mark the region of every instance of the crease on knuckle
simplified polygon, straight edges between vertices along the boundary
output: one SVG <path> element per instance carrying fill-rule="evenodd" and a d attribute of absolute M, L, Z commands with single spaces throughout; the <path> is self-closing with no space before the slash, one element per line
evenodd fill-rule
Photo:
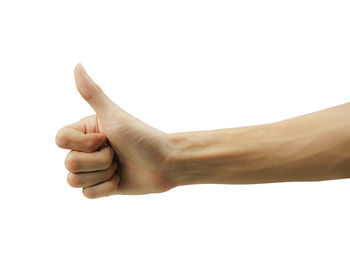
<path fill-rule="evenodd" d="M 86 148 L 88 152 L 92 152 L 96 151 L 99 147 L 100 143 L 99 142 L 98 136 L 94 134 L 91 134 L 85 141 Z"/>
<path fill-rule="evenodd" d="M 65 165 L 67 169 L 68 170 L 72 172 L 79 172 L 81 167 L 81 164 L 79 160 L 76 155 L 74 155 L 71 151 L 67 156 L 65 160 Z"/>
<path fill-rule="evenodd" d="M 98 160 L 101 167 L 101 168 L 106 169 L 108 169 L 113 163 L 114 153 L 111 148 L 107 148 L 109 149 L 100 154 Z"/>
<path fill-rule="evenodd" d="M 69 143 L 69 142 L 66 131 L 63 127 L 63 129 L 59 130 L 57 134 L 56 133 L 55 141 L 57 146 L 61 148 L 65 148 L 68 147 Z"/>
<path fill-rule="evenodd" d="M 69 185 L 75 188 L 80 187 L 81 185 L 80 179 L 78 175 L 73 173 L 69 173 L 67 177 L 67 181 Z"/>
<path fill-rule="evenodd" d="M 92 188 L 83 188 L 83 192 L 84 196 L 90 199 L 98 198 L 96 196 L 96 191 Z"/>
<path fill-rule="evenodd" d="M 112 195 L 116 193 L 117 185 L 115 181 L 115 180 L 112 179 L 110 180 L 106 183 L 105 196 L 107 196 Z"/>
<path fill-rule="evenodd" d="M 108 159 L 110 164 L 112 164 L 114 157 L 115 153 L 113 149 L 110 147 L 109 146 L 109 150 Z"/>

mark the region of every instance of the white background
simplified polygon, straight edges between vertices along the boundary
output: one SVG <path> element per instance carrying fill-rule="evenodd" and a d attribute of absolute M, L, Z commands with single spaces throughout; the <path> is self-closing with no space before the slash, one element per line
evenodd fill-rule
<path fill-rule="evenodd" d="M 202 1 L 132 1 L 26 1 L 0 0 L 0 115 L 1 119 L 0 256 L 0 279 L 314 279 L 350 279 L 350 180 L 252 185 L 202 185 L 178 187 L 166 193 L 140 196 L 115 196 L 94 200 L 85 198 L 79 189 L 72 189 L 66 182 L 66 171 L 63 164 L 66 153 L 55 146 L 54 138 L 58 129 L 94 112 L 75 90 L 73 70 L 76 63 L 82 62 L 89 73 L 113 100 L 123 108 L 149 124 L 166 132 L 171 132 L 243 126 L 277 121 L 345 103 L 350 101 L 350 1 Z"/>

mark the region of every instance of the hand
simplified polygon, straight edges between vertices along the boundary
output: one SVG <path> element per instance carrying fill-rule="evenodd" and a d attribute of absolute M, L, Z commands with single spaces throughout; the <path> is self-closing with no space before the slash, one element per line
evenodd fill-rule
<path fill-rule="evenodd" d="M 148 125 L 124 111 L 107 97 L 102 90 L 87 74 L 80 63 L 75 68 L 75 79 L 77 88 L 81 95 L 93 108 L 97 115 L 84 118 L 78 122 L 62 128 L 56 135 L 56 142 L 59 147 L 73 150 L 66 156 L 66 167 L 70 172 L 67 179 L 70 185 L 74 187 L 82 187 L 84 195 L 89 198 L 94 198 L 116 194 L 143 194 L 167 191 L 173 187 L 170 174 L 173 148 L 166 134 Z"/>

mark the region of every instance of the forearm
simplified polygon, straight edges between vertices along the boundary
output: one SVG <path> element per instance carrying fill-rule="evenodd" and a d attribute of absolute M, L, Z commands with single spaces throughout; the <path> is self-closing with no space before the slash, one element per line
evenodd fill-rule
<path fill-rule="evenodd" d="M 350 177 L 350 102 L 335 107 L 270 124 L 208 131 L 200 131 L 170 134 L 169 138 L 174 148 L 173 165 L 171 174 L 174 186 L 190 184 L 246 184 L 293 181 L 310 181 L 346 178 Z"/>

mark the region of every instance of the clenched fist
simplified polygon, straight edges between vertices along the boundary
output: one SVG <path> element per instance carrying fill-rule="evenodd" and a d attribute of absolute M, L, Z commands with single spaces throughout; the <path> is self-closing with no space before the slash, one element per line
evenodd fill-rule
<path fill-rule="evenodd" d="M 102 90 L 88 75 L 80 63 L 75 68 L 75 79 L 77 88 L 83 98 L 89 103 L 97 115 L 86 117 L 77 122 L 63 128 L 56 134 L 56 142 L 59 147 L 72 150 L 68 153 L 65 162 L 66 168 L 70 171 L 67 179 L 70 186 L 82 188 L 85 196 L 89 198 L 94 198 L 116 194 L 143 194 L 166 191 L 173 187 L 171 176 L 173 148 L 167 134 L 160 131 L 148 125 L 127 113 L 109 99 Z"/>

